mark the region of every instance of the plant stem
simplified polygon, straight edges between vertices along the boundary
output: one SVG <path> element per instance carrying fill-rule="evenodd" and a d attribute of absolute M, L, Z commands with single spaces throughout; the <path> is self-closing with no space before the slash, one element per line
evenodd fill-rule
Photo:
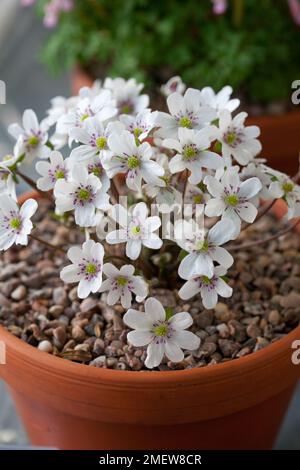
<path fill-rule="evenodd" d="M 296 228 L 300 223 L 300 218 L 293 223 L 293 224 L 288 226 L 286 229 L 282 230 L 271 236 L 262 240 L 260 240 L 235 246 L 226 248 L 232 252 L 234 251 L 243 250 L 262 245 L 271 241 L 275 240 L 280 237 L 286 234 Z"/>
<path fill-rule="evenodd" d="M 19 176 L 30 186 L 36 191 L 44 198 L 46 198 L 52 201 L 52 198 L 48 192 L 44 192 L 38 189 L 35 182 L 29 177 L 18 170 L 16 170 L 15 173 Z"/>
<path fill-rule="evenodd" d="M 115 183 L 113 179 L 111 179 L 111 189 L 112 195 L 115 201 L 115 203 L 118 203 L 119 201 L 119 192 Z"/>
<path fill-rule="evenodd" d="M 37 241 L 42 244 L 46 246 L 52 250 L 59 251 L 65 255 L 66 255 L 66 251 L 62 248 L 58 246 L 56 246 L 45 240 L 40 238 L 40 237 L 30 234 L 29 237 L 36 241 Z"/>

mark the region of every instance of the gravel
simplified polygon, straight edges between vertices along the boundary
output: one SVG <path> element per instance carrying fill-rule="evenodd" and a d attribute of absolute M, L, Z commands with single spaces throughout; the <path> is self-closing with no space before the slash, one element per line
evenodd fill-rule
<path fill-rule="evenodd" d="M 59 272 L 68 261 L 63 256 L 54 254 L 34 240 L 27 247 L 15 248 L 0 256 L 0 321 L 11 333 L 44 352 L 69 360 L 95 367 L 138 371 L 145 370 L 144 362 L 146 355 L 145 348 L 135 348 L 127 343 L 128 328 L 123 324 L 122 317 L 125 312 L 121 305 L 110 307 L 106 305 L 105 295 L 94 295 L 82 301 L 78 299 L 76 285 L 63 285 L 59 277 Z M 300 323 L 300 237 L 292 232 L 288 237 L 235 254 L 236 262 L 228 273 L 229 283 L 235 289 L 231 299 L 221 299 L 213 310 L 204 310 L 200 296 L 186 301 L 179 300 L 177 287 L 173 290 L 162 287 L 152 288 L 151 295 L 156 297 L 166 306 L 174 307 L 174 312 L 189 311 L 195 320 L 191 330 L 201 338 L 200 348 L 195 351 L 186 351 L 184 360 L 177 365 L 165 359 L 158 369 L 163 371 L 208 366 L 237 359 L 257 351 L 282 338 Z M 41 223 L 40 230 L 44 237 L 59 244 L 66 244 L 66 230 L 58 230 L 56 222 L 48 215 Z M 263 234 L 264 238 L 274 230 L 274 218 L 264 217 L 248 231 L 247 239 L 257 239 Z M 142 305 L 134 304 L 133 308 L 144 310 Z M 73 243 L 81 241 L 72 233 Z M 45 215 L 47 208 L 42 205 L 41 213 Z"/>

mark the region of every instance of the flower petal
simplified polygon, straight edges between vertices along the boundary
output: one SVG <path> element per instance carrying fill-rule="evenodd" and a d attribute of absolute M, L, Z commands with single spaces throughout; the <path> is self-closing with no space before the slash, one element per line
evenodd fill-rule
<path fill-rule="evenodd" d="M 253 197 L 261 190 L 262 186 L 262 184 L 260 180 L 256 177 L 252 177 L 243 182 L 240 187 L 239 196 L 247 199 L 251 199 Z"/>
<path fill-rule="evenodd" d="M 189 331 L 176 331 L 174 334 L 174 342 L 181 348 L 191 350 L 195 350 L 199 348 L 200 344 L 200 338 L 193 333 Z"/>
<path fill-rule="evenodd" d="M 137 259 L 141 251 L 142 244 L 141 240 L 128 240 L 126 244 L 126 256 L 133 260 Z"/>
<path fill-rule="evenodd" d="M 193 324 L 193 320 L 191 316 L 188 312 L 179 312 L 174 315 L 170 318 L 169 322 L 176 330 L 180 330 L 188 328 Z"/>
<path fill-rule="evenodd" d="M 125 314 L 123 318 L 123 322 L 128 326 L 133 329 L 144 330 L 150 330 L 153 324 L 153 322 L 149 317 L 149 316 L 142 312 L 137 310 L 131 309 L 129 309 Z"/>
<path fill-rule="evenodd" d="M 184 354 L 180 347 L 174 342 L 172 341 L 167 341 L 165 345 L 165 353 L 168 359 L 173 362 L 181 362 L 184 358 Z"/>
<path fill-rule="evenodd" d="M 151 297 L 146 300 L 145 305 L 145 310 L 147 317 L 153 321 L 164 321 L 166 317 L 165 309 L 164 308 L 160 302 L 155 298 Z"/>
<path fill-rule="evenodd" d="M 129 343 L 136 347 L 140 347 L 144 346 L 148 344 L 152 341 L 153 337 L 153 335 L 150 331 L 140 330 L 136 330 L 134 331 L 130 331 L 127 336 L 127 339 Z"/>
<path fill-rule="evenodd" d="M 161 343 L 157 344 L 153 342 L 152 342 L 148 345 L 147 350 L 147 356 L 145 362 L 145 366 L 150 369 L 159 366 L 162 361 L 164 355 L 165 349 L 164 345 Z"/>

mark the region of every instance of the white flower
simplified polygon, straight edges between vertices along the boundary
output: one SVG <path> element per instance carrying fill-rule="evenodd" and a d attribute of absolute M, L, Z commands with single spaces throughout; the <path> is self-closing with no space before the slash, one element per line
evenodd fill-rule
<path fill-rule="evenodd" d="M 175 76 L 170 78 L 166 84 L 162 85 L 160 89 L 162 94 L 167 97 L 173 93 L 176 92 L 180 94 L 183 94 L 186 88 L 186 86 L 182 81 L 181 77 L 179 76 Z"/>
<path fill-rule="evenodd" d="M 174 206 L 181 207 L 182 199 L 181 193 L 172 185 L 172 176 L 169 170 L 169 166 L 168 157 L 164 154 L 159 154 L 156 158 L 157 164 L 158 162 L 163 169 L 164 167 L 165 174 L 159 178 L 156 184 L 147 184 L 143 185 L 143 190 L 147 196 L 153 199 L 155 198 L 158 208 L 159 212 L 164 213 L 169 213 L 176 207 Z"/>
<path fill-rule="evenodd" d="M 257 158 L 241 169 L 241 179 L 244 180 L 250 177 L 256 177 L 261 181 L 262 187 L 256 197 L 256 206 L 259 202 L 259 198 L 266 199 L 264 200 L 270 199 L 269 187 L 272 181 L 271 179 L 271 175 L 273 171 L 272 169 L 263 164 L 265 160 Z"/>
<path fill-rule="evenodd" d="M 97 79 L 97 81 L 96 79 L 91 87 L 87 86 L 83 86 L 82 89 L 81 87 L 78 94 L 80 98 L 87 98 L 92 99 L 98 96 L 99 94 L 102 90 L 102 85 L 101 80 Z"/>
<path fill-rule="evenodd" d="M 62 281 L 68 283 L 79 283 L 78 288 L 78 298 L 85 298 L 91 293 L 89 292 L 96 293 L 100 289 L 102 282 L 102 275 L 104 251 L 103 247 L 100 243 L 96 243 L 91 239 L 83 243 L 82 247 L 76 246 L 71 247 L 68 251 L 68 257 L 73 264 L 64 267 L 60 274 Z"/>
<path fill-rule="evenodd" d="M 212 108 L 216 110 L 218 117 L 220 116 L 220 112 L 224 110 L 224 109 L 233 112 L 240 104 L 240 99 L 229 99 L 233 91 L 231 86 L 225 86 L 217 93 L 210 87 L 204 87 L 200 92 L 201 98 L 201 103 L 203 106 L 207 106 Z"/>
<path fill-rule="evenodd" d="M 186 188 L 185 199 L 185 204 L 199 205 L 203 205 L 207 203 L 211 197 L 209 193 L 208 194 L 207 189 L 203 183 L 202 188 L 202 189 L 197 186 L 189 184 L 188 184 Z"/>
<path fill-rule="evenodd" d="M 54 187 L 58 179 L 63 179 L 67 180 L 71 169 L 71 163 L 69 158 L 64 160 L 62 154 L 57 151 L 52 151 L 50 154 L 50 163 L 45 161 L 41 161 L 37 162 L 36 166 L 36 170 L 42 177 L 37 180 L 37 188 L 43 191 L 48 191 L 54 188 Z"/>
<path fill-rule="evenodd" d="M 152 155 L 152 149 L 149 143 L 145 142 L 137 146 L 133 135 L 129 131 L 124 131 L 120 134 L 111 134 L 108 139 L 108 143 L 109 149 L 113 152 L 114 156 L 111 158 L 103 159 L 103 165 L 110 179 L 118 173 L 126 173 L 126 183 L 129 188 L 134 191 L 140 191 L 142 179 L 151 184 L 157 183 L 159 177 L 164 175 L 164 171 L 159 164 L 151 159 Z"/>
<path fill-rule="evenodd" d="M 149 96 L 145 94 L 139 95 L 144 86 L 142 83 L 138 84 L 135 79 L 130 79 L 126 81 L 125 79 L 119 77 L 114 79 L 107 77 L 104 82 L 104 88 L 108 89 L 112 91 L 113 96 L 116 100 L 119 114 L 136 114 L 148 107 L 149 103 Z"/>
<path fill-rule="evenodd" d="M 145 361 L 145 366 L 150 369 L 159 366 L 163 359 L 164 355 L 172 362 L 179 362 L 183 360 L 184 356 L 182 349 L 194 350 L 199 348 L 200 344 L 200 338 L 193 333 L 185 330 L 191 326 L 193 322 L 191 315 L 186 312 L 181 312 L 174 315 L 167 319 L 165 310 L 160 302 L 153 297 L 146 300 L 145 305 L 145 313 L 132 309 L 128 310 L 123 319 L 124 323 L 134 330 L 128 333 L 127 338 L 130 343 L 136 347 L 147 346 L 147 357 Z"/>
<path fill-rule="evenodd" d="M 102 186 L 99 178 L 93 174 L 88 174 L 87 168 L 76 165 L 73 170 L 72 175 L 72 180 L 68 181 L 58 179 L 54 188 L 54 195 L 56 199 L 56 209 L 61 213 L 73 210 L 75 211 L 75 223 L 82 227 L 91 227 L 97 225 L 96 209 L 104 209 L 108 204 L 108 196 L 105 190 Z"/>
<path fill-rule="evenodd" d="M 156 122 L 157 126 L 162 127 L 155 133 L 156 137 L 177 138 L 177 132 L 179 128 L 198 129 L 202 128 L 205 124 L 209 123 L 216 118 L 216 111 L 209 107 L 201 106 L 201 98 L 200 91 L 195 89 L 188 88 L 183 96 L 178 93 L 173 93 L 168 97 L 167 102 L 170 114 L 159 112 Z"/>
<path fill-rule="evenodd" d="M 128 213 L 122 205 L 116 204 L 113 208 L 112 216 L 119 224 L 123 228 L 111 232 L 107 235 L 106 240 L 109 244 L 126 243 L 126 255 L 133 260 L 137 259 L 141 251 L 142 245 L 143 245 L 151 249 L 159 249 L 162 245 L 162 241 L 157 234 L 153 233 L 161 226 L 161 219 L 157 216 L 148 217 L 148 210 L 145 203 L 142 202 L 135 205 L 131 214 Z"/>
<path fill-rule="evenodd" d="M 86 120 L 83 127 L 75 127 L 70 130 L 70 137 L 83 144 L 75 148 L 71 151 L 70 158 L 76 161 L 81 162 L 99 155 L 100 158 L 111 158 L 113 154 L 109 149 L 107 143 L 109 135 L 114 132 L 117 133 L 122 131 L 124 127 L 120 122 L 110 122 L 106 127 L 97 117 L 93 117 Z"/>
<path fill-rule="evenodd" d="M 0 194 L 0 250 L 6 250 L 14 244 L 28 245 L 28 237 L 33 227 L 33 225 L 30 219 L 36 211 L 38 206 L 37 202 L 33 199 L 29 199 L 19 208 L 17 204 L 11 197 L 6 194 Z"/>
<path fill-rule="evenodd" d="M 51 126 L 57 123 L 58 119 L 62 116 L 66 114 L 71 110 L 75 108 L 78 102 L 78 96 L 74 97 L 66 98 L 61 96 L 57 96 L 50 101 L 51 105 L 51 108 L 47 110 L 48 118 L 47 116 L 46 120 L 49 126 Z"/>
<path fill-rule="evenodd" d="M 48 136 L 45 124 L 39 124 L 36 115 L 33 110 L 27 109 L 23 114 L 22 124 L 23 122 L 23 128 L 18 124 L 11 124 L 8 129 L 8 132 L 17 140 L 16 147 L 16 152 L 18 156 L 25 154 L 27 162 L 31 162 L 35 157 L 44 158 L 48 158 L 51 150 L 46 144 L 48 140 Z"/>
<path fill-rule="evenodd" d="M 10 169 L 10 167 L 14 165 L 18 159 L 11 155 L 6 155 L 0 162 L 0 193 L 6 193 L 10 196 L 15 200 L 17 200 L 16 191 L 16 186 L 13 175 Z"/>
<path fill-rule="evenodd" d="M 233 118 L 228 110 L 224 110 L 220 113 L 219 122 L 219 129 L 216 128 L 215 136 L 222 145 L 222 154 L 225 160 L 226 165 L 230 166 L 232 157 L 241 165 L 246 165 L 260 152 L 262 147 L 261 144 L 257 138 L 260 134 L 260 129 L 256 126 L 244 126 L 244 122 L 248 114 L 244 112 L 240 113 Z"/>
<path fill-rule="evenodd" d="M 288 219 L 299 216 L 300 191 L 300 187 L 293 182 L 290 178 L 283 174 L 281 175 L 277 173 L 277 176 L 274 176 L 275 181 L 271 182 L 269 189 L 270 196 L 276 199 L 282 198 L 286 203 L 288 207 L 288 214 L 287 212 Z"/>
<path fill-rule="evenodd" d="M 233 290 L 225 281 L 223 278 L 226 274 L 226 269 L 221 266 L 217 266 L 214 270 L 213 278 L 209 278 L 206 276 L 197 276 L 190 279 L 182 286 L 178 293 L 179 296 L 184 300 L 190 299 L 192 297 L 200 293 L 202 300 L 203 306 L 207 309 L 211 309 L 215 307 L 218 301 L 218 295 L 222 297 L 227 298 L 231 297 Z"/>
<path fill-rule="evenodd" d="M 87 168 L 89 174 L 93 174 L 99 178 L 101 182 L 102 186 L 102 189 L 106 192 L 107 192 L 110 186 L 110 181 L 106 173 L 100 160 L 99 156 L 95 156 L 94 158 L 87 160 L 85 160 L 81 165 L 77 164 L 81 169 L 83 166 Z"/>
<path fill-rule="evenodd" d="M 108 291 L 107 301 L 108 305 L 115 305 L 121 298 L 121 303 L 124 308 L 130 308 L 132 301 L 132 294 L 136 294 L 136 299 L 139 303 L 148 295 L 148 285 L 141 276 L 134 275 L 135 266 L 127 265 L 122 266 L 120 270 L 110 263 L 106 263 L 103 267 L 103 271 L 107 278 L 102 284 L 99 292 L 104 292 Z"/>
<path fill-rule="evenodd" d="M 214 266 L 213 261 L 218 262 L 222 267 L 229 268 L 233 263 L 233 258 L 227 250 L 220 246 L 233 239 L 236 235 L 236 229 L 234 224 L 231 220 L 227 218 L 216 223 L 208 232 L 204 229 L 201 229 L 190 221 L 178 221 L 174 228 L 175 241 L 182 249 L 188 252 L 181 262 L 178 271 L 179 276 L 184 279 L 189 279 L 194 276 L 200 275 L 212 278 L 214 271 Z"/>
<path fill-rule="evenodd" d="M 105 121 L 115 116 L 117 112 L 115 105 L 115 100 L 112 99 L 111 92 L 108 90 L 103 90 L 94 98 L 84 98 L 78 102 L 76 108 L 72 109 L 66 114 L 59 118 L 57 124 L 57 132 L 60 134 L 69 134 L 71 129 L 75 127 L 85 127 L 85 121 L 92 117 L 97 117 L 101 121 Z"/>
<path fill-rule="evenodd" d="M 205 209 L 205 214 L 210 217 L 219 216 L 223 218 L 230 218 L 233 222 L 236 228 L 236 235 L 238 235 L 241 229 L 241 219 L 249 223 L 253 223 L 257 215 L 257 208 L 249 201 L 258 194 L 262 187 L 260 180 L 257 177 L 249 178 L 241 183 L 237 167 L 230 167 L 224 174 L 220 181 L 211 176 L 206 176 L 204 181 L 210 193 L 213 197 L 207 202 Z"/>
<path fill-rule="evenodd" d="M 202 168 L 216 169 L 224 166 L 224 162 L 222 158 L 215 153 L 208 150 L 211 144 L 211 127 L 209 126 L 196 132 L 193 130 L 182 128 L 178 128 L 178 140 L 172 139 L 165 139 L 163 142 L 163 146 L 176 150 L 177 154 L 173 157 L 169 163 L 169 166 L 171 173 L 176 173 L 187 169 L 191 172 L 188 181 L 192 184 L 198 184 L 202 179 Z"/>
<path fill-rule="evenodd" d="M 119 119 L 124 125 L 127 130 L 134 135 L 134 137 L 140 141 L 142 141 L 147 137 L 150 132 L 155 126 L 157 115 L 157 111 L 152 113 L 150 109 L 145 109 L 137 114 L 136 116 L 128 115 L 124 114 L 120 115 Z"/>

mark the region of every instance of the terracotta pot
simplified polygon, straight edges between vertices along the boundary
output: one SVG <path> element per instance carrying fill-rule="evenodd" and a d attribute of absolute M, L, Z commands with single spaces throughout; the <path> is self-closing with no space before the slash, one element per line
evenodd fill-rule
<path fill-rule="evenodd" d="M 282 171 L 292 176 L 298 171 L 298 158 L 300 150 L 300 111 L 294 111 L 277 115 L 271 115 L 252 117 L 248 118 L 247 125 L 256 125 L 260 127 L 261 131 L 260 139 L 263 145 L 262 156 L 267 159 L 271 167 Z M 93 80 L 82 68 L 78 67 L 73 70 L 71 81 L 72 92 L 75 96 L 82 86 L 92 86 Z"/>
<path fill-rule="evenodd" d="M 287 113 L 278 115 L 261 116 L 248 118 L 247 124 L 260 126 L 261 132 L 260 139 L 262 143 L 263 147 L 261 156 L 267 159 L 271 167 L 279 170 L 292 176 L 298 171 L 299 163 L 300 141 L 300 111 L 292 111 Z"/>
<path fill-rule="evenodd" d="M 292 342 L 300 339 L 300 327 L 266 348 L 250 355 L 225 363 L 209 367 L 180 371 L 158 372 L 153 371 L 137 372 L 100 369 L 70 362 L 40 351 L 19 339 L 0 326 L 0 340 L 5 341 L 7 352 L 7 364 L 0 366 L 0 375 L 7 383 L 31 441 L 36 445 L 56 447 L 62 449 L 253 449 L 267 449 L 271 448 L 285 413 L 292 393 L 300 373 L 300 367 L 291 364 Z M 282 212 L 284 207 L 279 204 L 276 210 Z"/>

